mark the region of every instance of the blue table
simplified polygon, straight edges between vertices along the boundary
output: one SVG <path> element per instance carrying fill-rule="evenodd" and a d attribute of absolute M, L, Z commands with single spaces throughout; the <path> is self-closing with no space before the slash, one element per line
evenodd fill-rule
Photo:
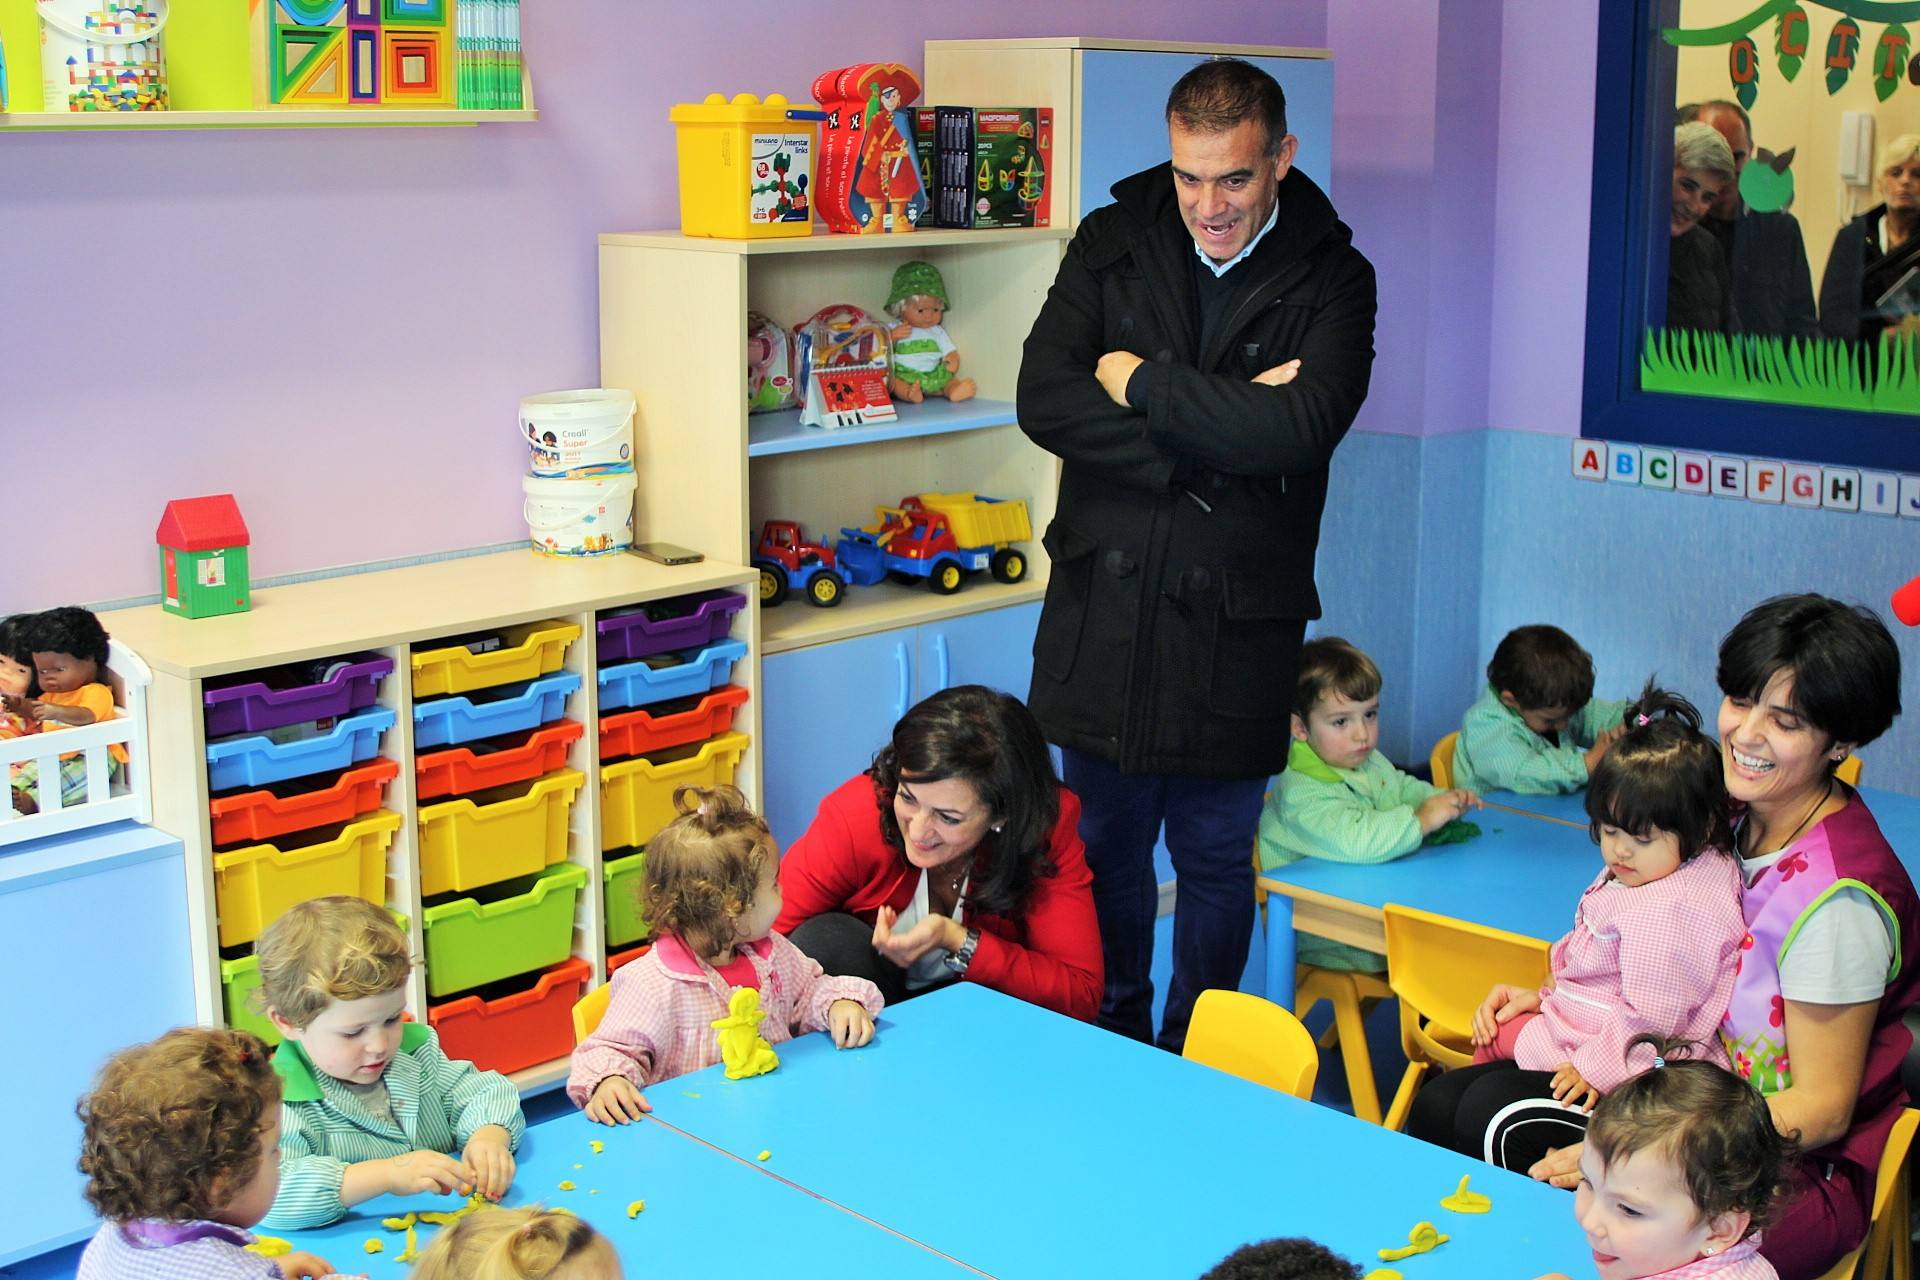
<path fill-rule="evenodd" d="M 858 1270 L 888 1276 L 959 1278 L 969 1274 L 963 1267 L 823 1202 L 752 1163 L 735 1160 L 662 1125 L 646 1122 L 615 1128 L 593 1125 L 579 1112 L 530 1127 L 518 1155 L 519 1172 L 504 1204 L 542 1203 L 576 1212 L 613 1240 L 629 1277 L 656 1277 L 765 1273 L 789 1276 L 839 1276 Z M 365 1273 L 377 1280 L 404 1280 L 412 1266 L 394 1261 L 404 1247 L 404 1232 L 386 1230 L 380 1219 L 416 1210 L 448 1211 L 460 1207 L 459 1197 L 382 1197 L 357 1206 L 346 1219 L 324 1228 L 295 1232 L 260 1229 L 325 1258 L 345 1274 Z M 677 1087 L 703 1087 L 677 1080 L 648 1091 L 651 1099 L 672 1095 Z M 363 1243 L 374 1236 L 383 1240 L 384 1252 L 369 1256 Z M 626 1207 L 637 1198 L 645 1201 L 644 1211 L 629 1220 Z M 421 1250 L 442 1229 L 420 1227 Z M 592 1152 L 595 1138 L 604 1143 L 604 1153 Z M 576 1184 L 574 1190 L 560 1190 L 562 1180 Z"/>
<path fill-rule="evenodd" d="M 1385 950 L 1381 908 L 1390 901 L 1548 941 L 1556 939 L 1569 929 L 1580 894 L 1601 868 L 1600 856 L 1585 827 L 1549 817 L 1489 807 L 1470 815 L 1483 835 L 1461 843 L 1423 848 L 1403 858 L 1383 864 L 1350 865 L 1309 858 L 1258 874 L 1256 883 L 1266 894 L 1267 998 L 1290 1009 L 1294 1000 L 1294 929 L 1376 951 Z"/>
<path fill-rule="evenodd" d="M 840 1053 L 818 1034 L 780 1046 L 781 1069 L 749 1081 L 727 1082 L 716 1068 L 647 1090 L 660 1118 L 708 1143 L 748 1159 L 767 1149 L 765 1169 L 996 1277 L 1132 1276 L 1193 1278 L 1242 1243 L 1287 1234 L 1313 1237 L 1369 1268 L 1380 1265 L 1375 1250 L 1404 1244 L 1415 1222 L 1431 1221 L 1454 1238 L 1433 1254 L 1396 1265 L 1410 1277 L 1528 1278 L 1556 1270 L 1587 1274 L 1589 1253 L 1566 1193 L 1218 1072 L 971 984 L 957 984 L 886 1011 L 872 1045 Z M 1437 1204 L 1466 1175 L 1494 1201 L 1491 1215 L 1450 1214 Z"/>
<path fill-rule="evenodd" d="M 1545 795 L 1525 795 L 1513 792 L 1496 790 L 1483 793 L 1482 798 L 1492 807 L 1577 826 L 1583 829 L 1588 828 L 1589 820 L 1585 807 L 1585 790 L 1568 793 Z"/>

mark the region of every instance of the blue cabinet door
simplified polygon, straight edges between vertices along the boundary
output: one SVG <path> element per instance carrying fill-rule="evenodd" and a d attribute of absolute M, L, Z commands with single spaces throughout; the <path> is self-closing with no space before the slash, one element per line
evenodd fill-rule
<path fill-rule="evenodd" d="M 1111 201 L 1110 186 L 1120 179 L 1166 161 L 1170 157 L 1164 113 L 1167 96 L 1176 81 L 1201 59 L 1195 54 L 1087 49 L 1081 55 L 1082 84 L 1080 130 L 1080 217 Z M 1332 195 L 1333 65 L 1329 59 L 1263 58 L 1249 59 L 1277 79 L 1287 99 L 1288 130 L 1300 140 L 1294 164 Z"/>
<path fill-rule="evenodd" d="M 867 766 L 913 699 L 914 631 L 900 630 L 770 655 L 763 659 L 761 675 L 764 815 L 783 850 L 808 828 L 823 797 Z"/>
<path fill-rule="evenodd" d="M 1042 605 L 1036 602 L 926 624 L 918 628 L 915 701 L 942 689 L 964 684 L 979 684 L 1009 692 L 1024 701 L 1028 691 L 1032 667 L 1031 649 Z"/>

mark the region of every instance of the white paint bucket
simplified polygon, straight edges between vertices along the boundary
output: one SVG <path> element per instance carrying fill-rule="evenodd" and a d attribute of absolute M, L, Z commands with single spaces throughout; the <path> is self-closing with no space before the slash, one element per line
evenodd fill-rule
<path fill-rule="evenodd" d="M 161 36 L 168 17 L 166 0 L 39 0 L 36 6 L 41 25 L 43 109 L 50 112 L 154 111 L 167 109 L 168 95 Z"/>
<path fill-rule="evenodd" d="M 572 557 L 619 553 L 632 544 L 632 519 L 636 482 L 631 473 L 573 478 L 523 476 L 523 509 L 532 549 L 543 554 Z"/>
<path fill-rule="evenodd" d="M 634 464 L 631 425 L 636 405 L 633 392 L 622 389 L 584 389 L 534 395 L 521 400 L 519 419 L 521 433 L 530 448 L 530 469 L 535 476 L 553 478 L 631 473 Z"/>

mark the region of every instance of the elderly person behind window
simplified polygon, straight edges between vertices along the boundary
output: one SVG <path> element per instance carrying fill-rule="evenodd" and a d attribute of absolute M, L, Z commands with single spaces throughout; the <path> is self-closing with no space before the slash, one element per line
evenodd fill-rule
<path fill-rule="evenodd" d="M 1730 274 L 1725 256 L 1714 236 L 1700 224 L 1723 191 L 1736 181 L 1734 156 L 1724 137 L 1712 126 L 1696 121 L 1675 128 L 1670 215 L 1670 240 L 1666 328 L 1726 332 L 1732 327 Z"/>
<path fill-rule="evenodd" d="M 1920 261 L 1920 157 L 1920 134 L 1903 134 L 1880 149 L 1875 181 L 1884 200 L 1843 226 L 1836 235 L 1823 278 L 1820 297 L 1820 329 L 1827 336 L 1846 339 L 1875 339 L 1898 318 L 1879 314 L 1879 299 Z"/>

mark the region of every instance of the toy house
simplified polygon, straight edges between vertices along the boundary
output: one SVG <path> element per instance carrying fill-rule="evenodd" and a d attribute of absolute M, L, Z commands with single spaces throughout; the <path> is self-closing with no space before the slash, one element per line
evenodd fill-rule
<path fill-rule="evenodd" d="M 163 608 L 190 619 L 248 611 L 249 606 L 248 547 L 250 536 L 233 495 L 225 494 L 169 501 L 157 530 Z"/>

